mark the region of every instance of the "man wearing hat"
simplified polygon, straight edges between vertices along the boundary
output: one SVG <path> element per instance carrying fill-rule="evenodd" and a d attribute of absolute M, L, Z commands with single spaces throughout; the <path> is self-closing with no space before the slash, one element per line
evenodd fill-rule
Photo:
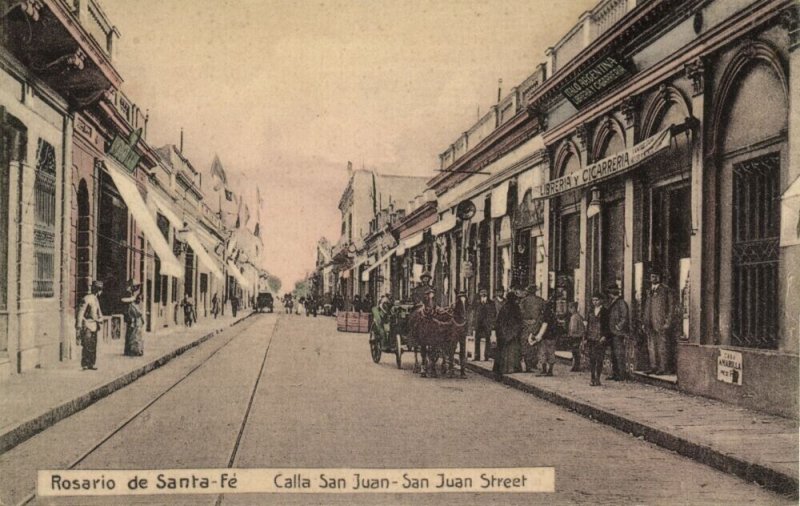
<path fill-rule="evenodd" d="M 481 339 L 485 340 L 484 361 L 488 361 L 488 354 L 490 347 L 490 343 L 491 333 L 495 325 L 497 313 L 495 303 L 488 298 L 488 291 L 482 288 L 479 292 L 479 298 L 473 309 L 473 318 L 475 331 L 474 360 L 476 361 L 480 360 L 481 354 Z"/>
<path fill-rule="evenodd" d="M 104 284 L 100 281 L 93 281 L 91 285 L 90 293 L 86 294 L 83 298 L 76 315 L 76 325 L 77 343 L 82 346 L 81 365 L 83 370 L 95 370 L 96 357 L 97 337 L 98 330 L 103 317 L 98 298 L 102 291 Z"/>
<path fill-rule="evenodd" d="M 525 372 L 534 372 L 539 362 L 540 342 L 548 330 L 547 325 L 542 329 L 544 321 L 547 302 L 537 295 L 537 289 L 536 285 L 531 284 L 521 293 L 522 299 L 519 303 L 523 321 L 522 348 L 522 357 L 525 362 Z M 547 364 L 543 359 L 542 364 L 542 372 L 547 374 Z M 544 330 L 540 338 L 539 334 L 542 330 Z"/>
<path fill-rule="evenodd" d="M 431 274 L 427 270 L 421 274 L 420 279 L 421 280 L 420 284 L 413 289 L 412 294 L 412 299 L 414 303 L 429 306 L 431 306 L 435 296 L 435 290 L 429 285 L 432 278 Z"/>
<path fill-rule="evenodd" d="M 612 371 L 612 375 L 606 378 L 608 380 L 620 381 L 625 379 L 626 375 L 624 367 L 625 345 L 625 340 L 629 330 L 629 309 L 627 303 L 621 296 L 621 290 L 616 283 L 609 286 L 606 291 L 608 298 L 608 321 L 610 336 Z"/>
<path fill-rule="evenodd" d="M 648 337 L 648 347 L 650 362 L 650 368 L 649 373 L 659 375 L 668 373 L 670 365 L 667 353 L 671 329 L 672 327 L 675 308 L 673 295 L 670 289 L 662 283 L 660 269 L 654 266 L 650 275 L 650 289 L 647 293 L 645 301 L 643 316 L 644 331 Z"/>

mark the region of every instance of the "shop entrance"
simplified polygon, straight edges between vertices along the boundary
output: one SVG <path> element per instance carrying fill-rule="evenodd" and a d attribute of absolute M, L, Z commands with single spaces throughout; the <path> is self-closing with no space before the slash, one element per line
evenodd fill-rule
<path fill-rule="evenodd" d="M 675 293 L 676 297 L 680 294 L 687 280 L 681 278 L 681 260 L 687 261 L 690 257 L 691 225 L 691 193 L 689 183 L 681 182 L 652 189 L 651 197 L 651 259 L 653 268 L 658 269 L 664 283 Z M 677 303 L 681 298 L 676 298 Z"/>
<path fill-rule="evenodd" d="M 124 311 L 124 306 L 121 301 L 128 276 L 128 222 L 127 207 L 117 191 L 110 176 L 101 171 L 100 184 L 101 190 L 100 195 L 98 223 L 97 276 L 104 284 L 100 299 L 101 308 L 106 315 L 119 314 Z"/>

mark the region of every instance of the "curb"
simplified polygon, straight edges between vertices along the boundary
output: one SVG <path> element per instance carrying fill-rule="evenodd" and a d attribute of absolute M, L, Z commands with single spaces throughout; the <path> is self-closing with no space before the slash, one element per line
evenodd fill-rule
<path fill-rule="evenodd" d="M 645 440 L 656 445 L 726 473 L 734 475 L 744 480 L 757 483 L 767 489 L 792 498 L 798 498 L 798 477 L 726 454 L 709 447 L 610 412 L 596 406 L 567 397 L 518 380 L 504 375 L 501 382 L 506 385 L 568 409 L 583 416 Z M 493 372 L 467 362 L 466 367 L 471 371 L 494 380 Z"/>
<path fill-rule="evenodd" d="M 189 350 L 207 341 L 218 334 L 240 323 L 256 313 L 251 313 L 227 326 L 208 333 L 191 342 L 185 344 L 133 370 L 128 372 L 73 399 L 50 409 L 44 413 L 21 423 L 14 428 L 0 435 L 0 455 L 13 448 L 64 419 L 84 409 L 135 381 L 146 374 L 160 367 Z"/>

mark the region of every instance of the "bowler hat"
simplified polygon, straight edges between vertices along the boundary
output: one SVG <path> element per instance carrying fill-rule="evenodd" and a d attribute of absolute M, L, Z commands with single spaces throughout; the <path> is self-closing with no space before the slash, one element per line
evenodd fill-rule
<path fill-rule="evenodd" d="M 103 289 L 103 282 L 99 280 L 96 280 L 92 282 L 91 287 L 92 289 L 101 290 Z"/>
<path fill-rule="evenodd" d="M 483 288 L 479 290 L 479 295 L 482 296 L 488 296 L 488 290 L 484 288 Z"/>
<path fill-rule="evenodd" d="M 426 278 L 431 279 L 432 277 L 430 273 L 431 272 L 425 271 L 421 274 L 420 279 L 424 279 Z"/>
<path fill-rule="evenodd" d="M 537 291 L 538 287 L 534 284 L 530 284 L 526 287 L 526 291 L 529 293 L 535 294 Z"/>
<path fill-rule="evenodd" d="M 618 295 L 622 292 L 618 285 L 614 284 L 610 284 L 606 289 L 606 293 L 613 295 Z"/>

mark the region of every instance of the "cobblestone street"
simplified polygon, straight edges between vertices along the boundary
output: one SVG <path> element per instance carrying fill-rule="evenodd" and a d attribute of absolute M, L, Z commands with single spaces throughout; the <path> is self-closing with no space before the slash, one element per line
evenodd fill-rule
<path fill-rule="evenodd" d="M 411 504 L 461 504 L 491 501 L 496 504 L 792 504 L 784 498 L 472 373 L 465 379 L 424 379 L 412 373 L 413 357 L 404 355 L 403 370 L 398 370 L 391 355 L 376 365 L 371 361 L 366 335 L 338 333 L 333 318 L 260 314 L 224 332 L 158 370 L 26 442 L 0 457 L 0 501 L 14 505 L 33 490 L 36 469 L 61 469 L 79 460 L 75 469 L 224 468 L 231 462 L 237 468 L 305 467 L 419 468 L 428 467 L 516 467 L 553 466 L 556 470 L 556 494 L 426 495 L 225 495 L 223 504 L 377 504 L 392 501 Z M 217 496 L 169 496 L 170 503 L 215 504 Z M 163 504 L 166 496 L 116 498 L 115 504 Z M 110 499 L 66 499 L 40 501 L 44 504 L 108 504 Z M 263 374 L 252 393 L 266 352 Z"/>

